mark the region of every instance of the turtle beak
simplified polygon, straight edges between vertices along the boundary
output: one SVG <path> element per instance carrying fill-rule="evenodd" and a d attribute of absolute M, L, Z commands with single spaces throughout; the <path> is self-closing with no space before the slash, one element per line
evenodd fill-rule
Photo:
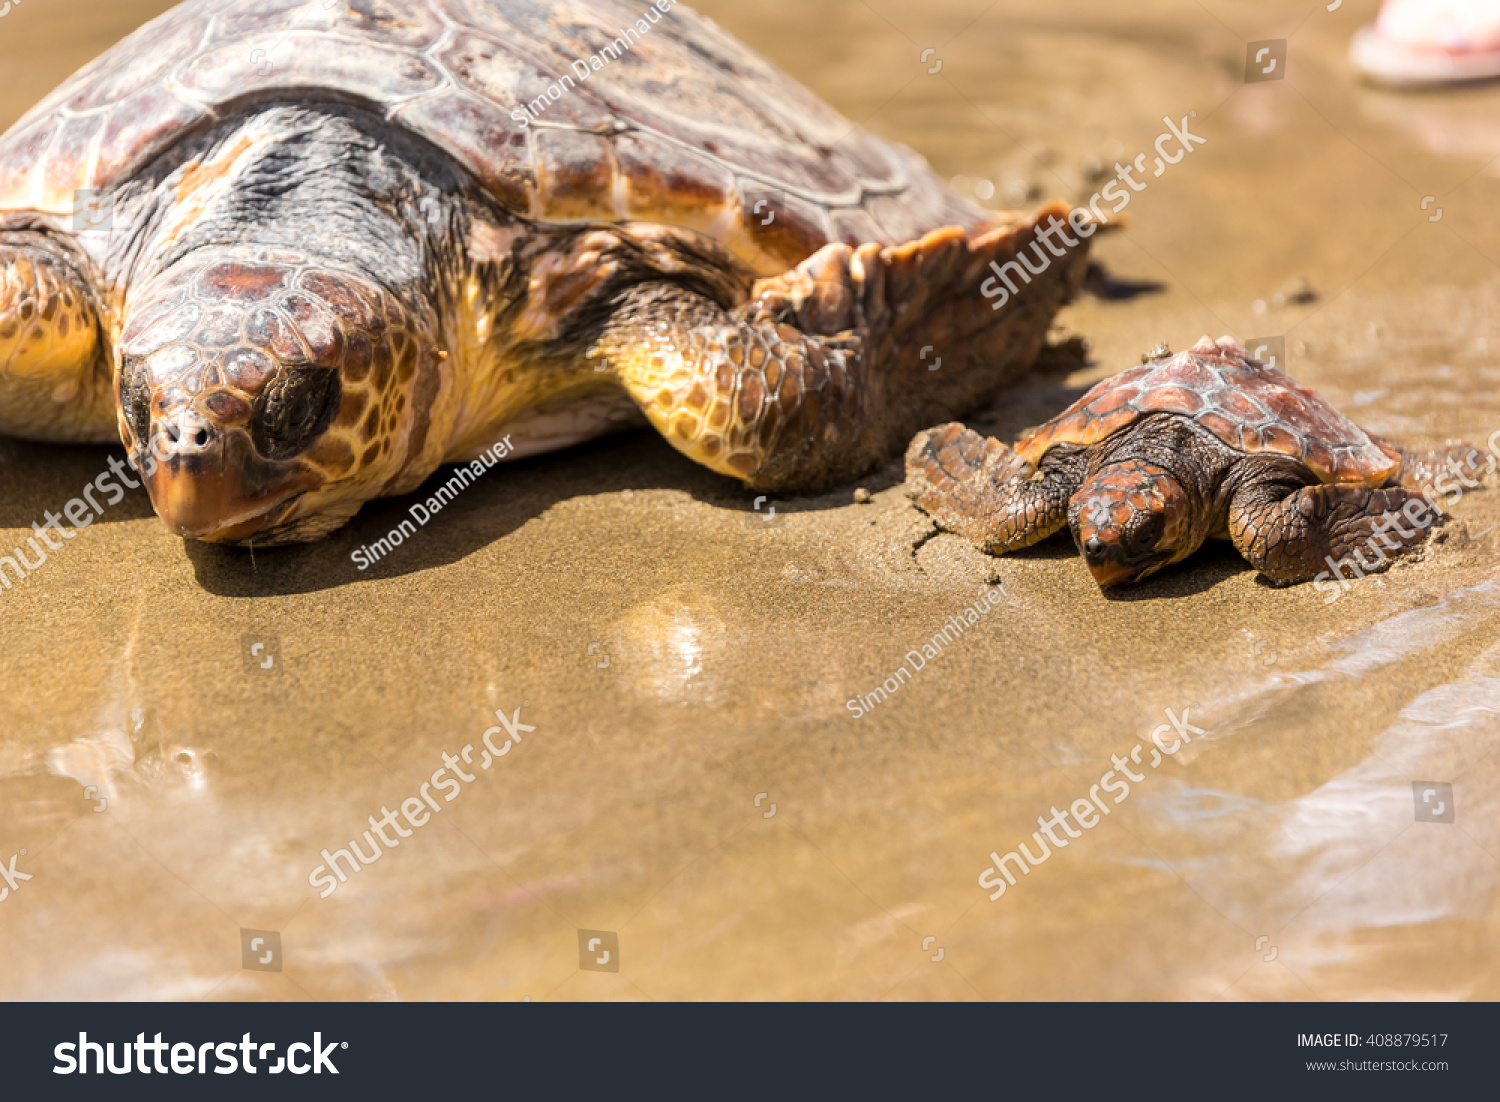
<path fill-rule="evenodd" d="M 1099 539 L 1097 535 L 1092 535 L 1080 544 L 1086 564 L 1097 583 L 1102 587 L 1128 584 L 1138 580 L 1148 572 L 1151 562 L 1150 556 L 1140 561 L 1130 561 L 1122 553 L 1119 545 Z"/>
<path fill-rule="evenodd" d="M 1096 582 L 1102 587 L 1128 584 L 1137 580 L 1140 576 L 1135 568 L 1120 563 L 1109 561 L 1089 562 L 1089 569 Z"/>
<path fill-rule="evenodd" d="M 186 537 L 217 542 L 242 540 L 279 522 L 289 500 L 311 486 L 311 478 L 281 465 L 269 464 L 255 456 L 246 432 L 217 425 L 190 407 L 182 407 L 153 419 L 150 451 L 144 462 L 145 482 L 156 511 L 174 533 Z"/>

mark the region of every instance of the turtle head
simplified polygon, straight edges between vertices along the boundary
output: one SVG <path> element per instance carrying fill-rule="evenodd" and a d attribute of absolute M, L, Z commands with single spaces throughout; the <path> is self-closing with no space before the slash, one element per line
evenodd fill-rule
<path fill-rule="evenodd" d="M 1069 502 L 1069 525 L 1094 579 L 1103 587 L 1140 581 L 1165 565 L 1189 554 L 1195 548 L 1190 497 L 1175 477 L 1166 470 L 1144 462 L 1132 461 L 1107 466 L 1082 486 Z"/>
<path fill-rule="evenodd" d="M 190 253 L 130 296 L 119 345 L 118 398 L 122 438 L 160 516 L 179 535 L 219 542 L 275 544 L 316 538 L 344 524 L 363 502 L 394 482 L 423 448 L 428 418 L 418 392 L 435 387 L 437 357 L 398 298 L 369 278 L 295 252 L 207 247 Z"/>

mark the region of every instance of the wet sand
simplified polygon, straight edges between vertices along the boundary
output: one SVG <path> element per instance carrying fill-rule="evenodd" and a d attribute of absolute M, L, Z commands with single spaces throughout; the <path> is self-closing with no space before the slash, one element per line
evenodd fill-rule
<path fill-rule="evenodd" d="M 897 463 L 863 481 L 874 501 L 855 505 L 851 490 L 775 503 L 777 524 L 760 521 L 745 493 L 640 432 L 493 471 L 387 560 L 361 573 L 348 556 L 402 519 L 403 502 L 378 503 L 323 544 L 251 555 L 172 538 L 137 491 L 0 602 L 0 855 L 34 877 L 0 903 L 0 997 L 108 999 L 1298 999 L 1499 997 L 1500 492 L 1469 493 L 1425 559 L 1359 583 L 1330 605 L 1309 586 L 1275 591 L 1227 548 L 1213 549 L 1141 586 L 1103 597 L 1065 541 L 995 560 L 932 528 L 904 499 Z M 1289 370 L 1372 431 L 1418 442 L 1485 438 L 1500 425 L 1499 86 L 1402 96 L 1356 85 L 1343 51 L 1375 4 L 1348 0 L 1337 13 L 1286 3 L 1029 4 L 773 3 L 699 6 L 870 130 L 912 145 L 995 206 L 1088 194 L 1088 161 L 1133 157 L 1188 112 L 1206 143 L 1132 198 L 1129 230 L 1099 243 L 1114 297 L 1085 296 L 1061 315 L 1056 338 L 1087 337 L 1087 361 L 1060 354 L 973 425 L 1010 437 L 1163 340 L 1178 349 L 1204 334 L 1285 338 Z M 5 125 L 71 71 L 164 5 L 59 1 L 18 6 L 0 24 L 0 119 Z M 308 875 L 469 744 L 479 748 L 497 709 L 535 728 L 396 848 L 322 899 Z M 120 453 L 0 441 L 0 547 L 11 547 Z M 976 877 L 1140 745 L 1145 778 L 1111 814 L 991 902 Z M 1005 599 L 883 704 L 855 720 L 845 701 L 870 691 L 990 583 Z M 1246 42 L 1289 38 L 1287 80 L 1242 84 Z M 1149 737 L 1168 711 L 1203 731 L 1152 770 Z M 281 972 L 243 969 L 241 928 L 280 934 Z M 580 969 L 580 929 L 618 934 L 617 972 Z M 1299 276 L 1317 297 L 1285 301 Z"/>

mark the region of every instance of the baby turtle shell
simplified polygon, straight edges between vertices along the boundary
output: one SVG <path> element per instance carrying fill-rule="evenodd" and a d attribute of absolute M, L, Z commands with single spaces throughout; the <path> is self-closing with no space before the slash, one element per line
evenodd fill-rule
<path fill-rule="evenodd" d="M 1130 369 L 1099 383 L 1073 405 L 1018 444 L 1015 452 L 1034 466 L 1055 445 L 1093 446 L 1148 414 L 1167 413 L 1191 418 L 1229 447 L 1246 454 L 1276 454 L 1299 460 L 1320 482 L 1382 486 L 1400 469 L 1400 456 L 1377 441 L 1309 389 L 1255 359 L 1229 337 L 1214 340 L 1206 335 L 1188 350 Z"/>

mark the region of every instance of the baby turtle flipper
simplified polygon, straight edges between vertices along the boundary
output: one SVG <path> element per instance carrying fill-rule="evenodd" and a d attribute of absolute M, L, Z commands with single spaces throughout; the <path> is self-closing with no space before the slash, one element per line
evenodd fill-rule
<path fill-rule="evenodd" d="M 1277 587 L 1306 582 L 1324 575 L 1337 581 L 1387 570 L 1394 559 L 1421 547 L 1436 527 L 1446 522 L 1446 516 L 1431 507 L 1421 494 L 1401 486 L 1373 488 L 1357 484 L 1320 484 L 1304 486 L 1287 495 L 1285 486 L 1269 482 L 1248 484 L 1234 495 L 1229 516 L 1230 535 L 1235 548 Z"/>
<path fill-rule="evenodd" d="M 1397 452 L 1402 459 L 1398 478 L 1401 485 L 1414 490 L 1432 489 L 1437 495 L 1446 495 L 1459 486 L 1464 491 L 1479 488 L 1485 476 L 1493 471 L 1495 462 L 1488 453 L 1465 442 L 1452 443 L 1438 448 L 1419 450 L 1396 445 L 1381 438 L 1379 444 Z"/>
<path fill-rule="evenodd" d="M 955 421 L 916 434 L 906 454 L 908 492 L 919 508 L 930 515 L 939 528 L 959 534 L 990 554 L 1001 554 L 1034 544 L 1067 526 L 1069 501 L 1079 484 L 1079 471 L 1068 461 L 1072 449 L 1055 449 L 1043 462 L 1040 478 L 1034 477 L 1037 471 L 997 439 L 983 437 Z"/>
<path fill-rule="evenodd" d="M 689 457 L 762 490 L 815 491 L 855 477 L 890 455 L 921 428 L 976 408 L 1025 371 L 1041 348 L 1053 315 L 1078 287 L 1086 262 L 1086 244 L 1049 253 L 1039 220 L 1054 228 L 1065 209 L 1055 204 L 1014 225 L 973 237 L 956 228 L 941 229 L 903 246 L 830 244 L 784 275 L 756 283 L 746 304 L 727 311 L 706 296 L 677 284 L 647 283 L 624 293 L 596 346 L 658 430 Z M 1025 245 L 1034 259 L 1020 280 L 1017 253 Z M 1003 267 L 1017 293 L 1003 292 L 992 272 Z"/>

